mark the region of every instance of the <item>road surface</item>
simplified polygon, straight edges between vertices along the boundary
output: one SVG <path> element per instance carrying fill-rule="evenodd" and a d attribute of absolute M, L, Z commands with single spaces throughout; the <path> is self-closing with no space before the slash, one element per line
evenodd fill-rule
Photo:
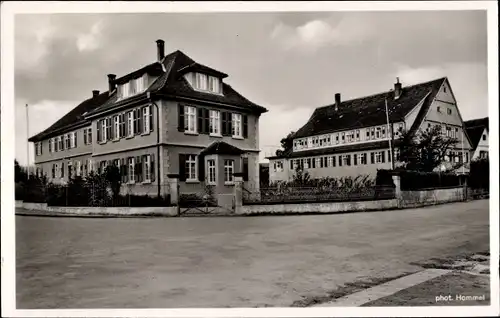
<path fill-rule="evenodd" d="M 325 215 L 207 218 L 67 218 L 16 216 L 17 284 L 17 309 L 84 308 L 155 308 L 288 306 L 304 297 L 323 295 L 345 283 L 370 278 L 392 277 L 422 269 L 410 263 L 436 257 L 443 257 L 489 249 L 489 200 L 482 200 L 424 208 L 378 212 Z"/>

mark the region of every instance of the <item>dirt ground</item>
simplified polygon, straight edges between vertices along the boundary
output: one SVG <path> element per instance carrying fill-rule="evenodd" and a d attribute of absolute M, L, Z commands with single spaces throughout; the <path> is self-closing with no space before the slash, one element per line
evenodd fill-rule
<path fill-rule="evenodd" d="M 305 300 L 324 296 L 347 283 L 366 280 L 378 281 L 423 269 L 414 262 L 489 249 L 489 200 L 482 200 L 417 209 L 331 215 L 324 215 L 212 218 L 129 218 L 125 219 L 61 218 L 16 216 L 16 254 L 17 309 L 81 308 L 150 308 L 291 306 Z"/>

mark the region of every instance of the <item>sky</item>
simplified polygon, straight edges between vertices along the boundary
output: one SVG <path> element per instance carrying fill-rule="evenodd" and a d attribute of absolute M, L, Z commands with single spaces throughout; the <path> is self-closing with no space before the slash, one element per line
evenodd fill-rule
<path fill-rule="evenodd" d="M 164 39 L 166 54 L 179 49 L 196 61 L 226 73 L 230 76 L 224 80 L 245 97 L 269 110 L 260 119 L 260 136 L 261 159 L 275 152 L 282 137 L 304 125 L 315 108 L 333 103 L 335 93 L 341 93 L 343 101 L 392 89 L 397 76 L 404 86 L 447 76 L 449 80 L 464 120 L 488 116 L 487 69 L 487 32 L 485 11 L 418 11 L 394 12 L 324 12 L 186 13 L 82 14 L 30 14 L 16 15 L 14 36 L 15 80 L 15 117 L 16 157 L 22 165 L 27 163 L 26 138 L 43 130 L 91 95 L 93 90 L 107 91 L 107 74 L 112 73 L 122 76 L 156 60 L 156 39 Z M 26 123 L 26 104 L 29 105 L 29 132 Z M 34 148 L 30 148 L 30 160 L 32 164 Z"/>

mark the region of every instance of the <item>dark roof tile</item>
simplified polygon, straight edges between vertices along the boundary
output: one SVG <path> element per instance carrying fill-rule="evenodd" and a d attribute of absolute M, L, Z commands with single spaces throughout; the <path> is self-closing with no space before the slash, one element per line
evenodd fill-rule
<path fill-rule="evenodd" d="M 90 112 L 98 107 L 102 105 L 109 99 L 108 92 L 104 92 L 95 97 L 92 97 L 84 101 L 77 106 L 57 121 L 52 125 L 43 131 L 29 138 L 29 142 L 35 142 L 44 139 L 49 138 L 63 132 L 65 128 L 68 128 L 79 122 L 84 120 L 84 114 Z"/>
<path fill-rule="evenodd" d="M 200 155 L 225 154 L 223 155 L 239 155 L 244 153 L 244 151 L 239 148 L 238 148 L 223 141 L 218 141 L 211 144 L 203 150 L 201 151 Z"/>
<path fill-rule="evenodd" d="M 394 91 L 386 92 L 341 102 L 336 112 L 334 104 L 316 108 L 308 122 L 295 133 L 294 138 L 298 138 L 338 131 L 386 124 L 385 100 L 387 100 L 390 122 L 401 121 L 418 103 L 427 96 L 432 100 L 439 90 L 443 82 L 447 78 L 439 78 L 439 79 L 402 88 L 402 94 L 398 99 L 394 99 Z"/>

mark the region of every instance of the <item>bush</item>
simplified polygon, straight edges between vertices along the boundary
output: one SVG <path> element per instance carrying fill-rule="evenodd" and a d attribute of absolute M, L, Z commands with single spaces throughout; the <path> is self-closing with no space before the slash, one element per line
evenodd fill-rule
<path fill-rule="evenodd" d="M 393 174 L 391 170 L 379 169 L 377 172 L 376 179 L 375 183 L 377 187 L 384 186 L 395 187 L 394 183 L 392 178 Z"/>
<path fill-rule="evenodd" d="M 489 159 L 481 159 L 479 160 L 475 160 L 470 163 L 470 172 L 468 184 L 471 188 L 476 189 L 482 189 L 489 190 Z"/>
<path fill-rule="evenodd" d="M 217 206 L 217 202 L 214 197 L 207 194 L 206 195 L 195 193 L 190 193 L 186 194 L 181 194 L 179 197 L 179 206 L 184 207 L 197 207 L 202 206 L 215 207 Z"/>
<path fill-rule="evenodd" d="M 415 190 L 431 188 L 452 187 L 456 187 L 460 185 L 460 177 L 452 173 L 427 172 L 409 171 L 399 171 L 398 173 L 401 178 L 401 190 Z"/>

